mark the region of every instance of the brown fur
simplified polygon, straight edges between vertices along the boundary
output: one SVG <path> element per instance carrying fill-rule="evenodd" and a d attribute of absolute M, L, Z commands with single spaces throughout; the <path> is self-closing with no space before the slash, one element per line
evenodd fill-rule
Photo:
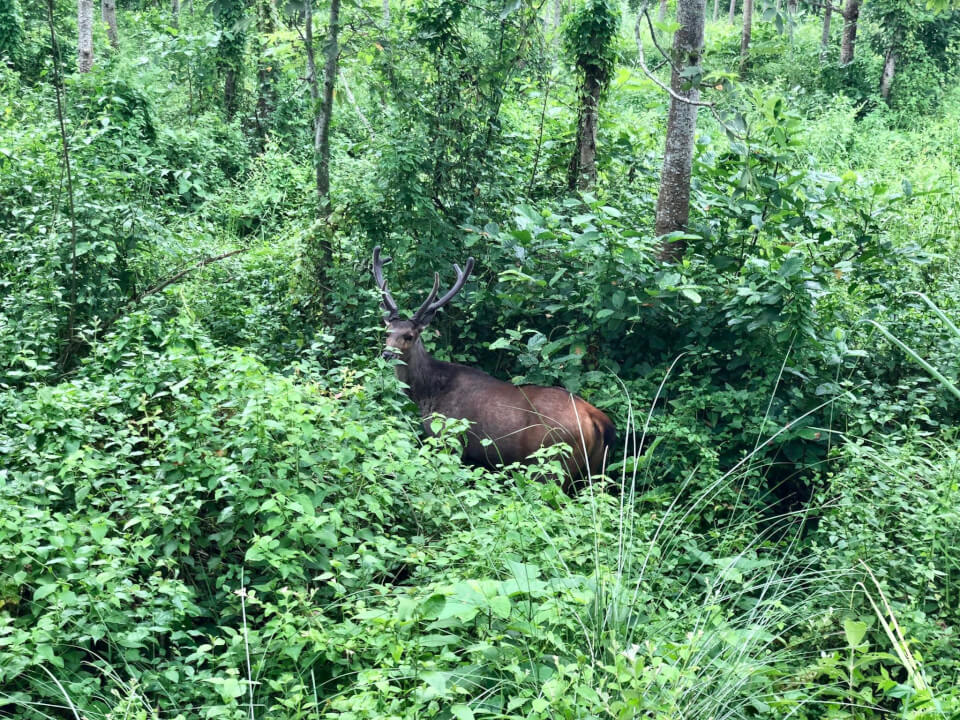
<path fill-rule="evenodd" d="M 396 357 L 404 362 L 396 366 L 397 377 L 408 386 L 407 393 L 420 409 L 425 429 L 430 432 L 429 419 L 434 413 L 471 422 L 463 458 L 471 464 L 493 467 L 526 460 L 541 447 L 565 443 L 573 449 L 566 461 L 568 484 L 602 473 L 615 437 L 614 425 L 605 414 L 582 399 L 559 387 L 517 386 L 498 380 L 475 368 L 436 360 L 424 349 L 420 336 L 424 327 L 410 320 L 389 320 L 385 355 Z M 483 439 L 491 440 L 491 444 L 483 445 Z"/>

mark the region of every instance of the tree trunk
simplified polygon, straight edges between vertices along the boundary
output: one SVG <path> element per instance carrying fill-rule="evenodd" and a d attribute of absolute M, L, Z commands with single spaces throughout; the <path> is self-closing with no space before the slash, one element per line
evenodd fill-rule
<path fill-rule="evenodd" d="M 668 0 L 659 0 L 658 19 L 661 23 L 666 20 L 668 5 Z"/>
<path fill-rule="evenodd" d="M 171 0 L 171 22 L 174 27 L 179 27 L 179 18 L 180 14 L 181 6 L 180 0 Z"/>
<path fill-rule="evenodd" d="M 854 58 L 858 19 L 860 10 L 861 0 L 847 0 L 843 13 L 844 22 L 841 47 L 840 62 L 840 66 L 845 66 L 852 62 Z"/>
<path fill-rule="evenodd" d="M 751 38 L 752 26 L 752 22 L 753 0 L 743 0 L 743 24 L 741 37 L 740 56 L 740 63 L 739 68 L 741 75 L 745 70 L 748 62 L 749 54 L 749 47 Z"/>
<path fill-rule="evenodd" d="M 714 0 L 713 10 L 713 14 L 712 18 L 713 22 L 717 22 L 719 15 L 719 0 Z"/>
<path fill-rule="evenodd" d="M 580 92 L 580 108 L 576 144 L 568 176 L 568 186 L 570 190 L 586 190 L 593 186 L 597 180 L 596 159 L 596 141 L 598 121 L 598 110 L 601 88 L 600 80 L 595 75 L 587 74 Z"/>
<path fill-rule="evenodd" d="M 889 102 L 889 96 L 892 84 L 895 74 L 895 68 L 897 60 L 897 51 L 891 47 L 886 54 L 880 84 L 880 93 L 883 99 Z"/>
<path fill-rule="evenodd" d="M 238 72 L 232 67 L 227 67 L 224 72 L 224 108 L 228 117 L 232 119 L 236 113 L 237 109 L 237 90 Z"/>
<path fill-rule="evenodd" d="M 383 18 L 385 26 L 389 26 L 391 22 L 390 0 L 382 0 L 382 8 Z"/>
<path fill-rule="evenodd" d="M 101 5 L 101 11 L 102 19 L 107 27 L 107 33 L 110 44 L 114 49 L 118 49 L 119 45 L 116 12 L 116 0 L 102 0 Z"/>
<path fill-rule="evenodd" d="M 257 64 L 258 94 L 256 113 L 256 121 L 261 151 L 264 147 L 270 124 L 270 119 L 276 104 L 276 74 L 273 70 L 273 65 L 266 56 L 266 44 L 265 37 L 272 34 L 276 29 L 274 0 L 257 0 L 258 42 L 259 48 Z"/>
<path fill-rule="evenodd" d="M 319 82 L 317 74 L 314 49 L 313 36 L 313 25 L 312 0 L 304 0 L 304 10 L 305 32 L 304 38 L 307 63 L 307 79 L 314 113 L 319 101 Z M 316 127 L 316 118 L 314 114 L 313 122 L 314 130 Z"/>
<path fill-rule="evenodd" d="M 91 72 L 94 56 L 92 32 L 93 28 L 93 0 L 78 0 L 78 72 L 83 73 Z"/>
<path fill-rule="evenodd" d="M 735 15 L 737 0 L 730 0 L 729 11 L 729 17 L 728 19 L 730 24 L 733 24 L 735 21 Z"/>
<path fill-rule="evenodd" d="M 244 19 L 246 0 L 220 0 L 213 4 L 215 27 L 220 32 L 217 48 L 217 70 L 223 75 L 224 99 L 224 109 L 228 118 L 233 119 L 238 109 L 246 39 Z"/>
<path fill-rule="evenodd" d="M 794 16 L 797 14 L 798 4 L 797 0 L 787 0 L 787 10 L 789 15 Z"/>
<path fill-rule="evenodd" d="M 689 215 L 690 183 L 698 106 L 672 97 L 669 111 L 664 159 L 657 205 L 655 232 L 659 236 L 686 229 Z M 676 95 L 692 102 L 699 102 L 699 91 L 696 85 L 684 89 L 688 80 L 680 74 L 688 68 L 699 68 L 704 40 L 705 0 L 678 0 L 677 19 L 680 26 L 674 37 L 673 50 L 674 64 L 671 76 L 671 88 Z M 685 251 L 686 241 L 679 240 L 663 243 L 660 253 L 660 259 L 670 262 L 678 260 Z"/>
<path fill-rule="evenodd" d="M 830 41 L 830 29 L 833 9 L 828 0 L 828 3 L 824 10 L 824 14 L 821 39 L 821 63 L 825 60 L 828 52 Z"/>
<path fill-rule="evenodd" d="M 332 0 L 330 10 L 330 20 L 324 49 L 325 61 L 322 95 L 319 81 L 313 44 L 313 25 L 312 0 L 304 0 L 305 32 L 305 41 L 307 60 L 307 77 L 313 109 L 315 180 L 320 215 L 328 216 L 330 210 L 329 149 L 329 134 L 335 78 L 337 74 L 340 0 Z M 333 259 L 333 249 L 329 235 L 320 229 L 312 254 L 313 273 L 317 283 L 323 290 L 328 286 L 328 271 Z"/>
<path fill-rule="evenodd" d="M 317 156 L 317 189 L 321 212 L 328 215 L 330 207 L 330 184 L 329 175 L 330 155 L 329 134 L 332 115 L 332 107 L 339 55 L 339 39 L 340 23 L 339 18 L 340 0 L 331 0 L 328 31 L 324 51 L 325 59 L 322 98 L 316 121 L 314 145 Z"/>

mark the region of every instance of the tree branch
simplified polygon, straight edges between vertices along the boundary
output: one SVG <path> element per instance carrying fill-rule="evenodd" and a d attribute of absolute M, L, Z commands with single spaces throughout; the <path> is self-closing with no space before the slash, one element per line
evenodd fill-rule
<path fill-rule="evenodd" d="M 680 69 L 675 66 L 670 55 L 665 52 L 659 45 L 656 38 L 656 34 L 649 13 L 648 7 L 645 4 L 641 13 L 646 17 L 652 41 L 655 47 L 664 59 L 666 63 L 670 64 L 671 69 L 680 72 Z M 639 28 L 637 26 L 636 30 L 639 34 Z M 638 43 L 639 41 L 639 35 L 638 36 Z"/>
<path fill-rule="evenodd" d="M 717 120 L 725 129 L 728 126 L 722 121 L 714 104 L 710 102 L 690 100 L 675 92 L 672 88 L 661 81 L 650 71 L 645 62 L 642 40 L 640 30 L 639 17 L 635 27 L 635 32 L 638 55 L 638 62 L 645 75 L 655 84 L 664 91 L 668 93 L 673 99 L 691 105 L 699 107 L 705 107 L 711 110 Z"/>
<path fill-rule="evenodd" d="M 694 101 L 675 92 L 671 87 L 660 81 L 646 65 L 640 26 L 640 17 L 638 16 L 635 26 L 635 35 L 637 47 L 639 66 L 647 77 L 649 79 L 672 98 L 680 102 L 695 106 L 708 108 L 722 128 L 731 135 L 743 140 L 743 135 L 735 130 L 723 120 L 714 103 L 703 101 Z M 663 54 L 667 61 L 675 69 L 671 60 L 658 46 L 658 50 Z M 650 20 L 646 10 L 642 13 Z M 651 34 L 653 37 L 653 29 L 651 25 Z"/>
<path fill-rule="evenodd" d="M 244 247 L 215 256 L 207 257 L 177 272 L 173 275 L 147 289 L 128 301 L 114 316 L 107 320 L 97 333 L 97 337 L 101 338 L 118 320 L 128 314 L 132 308 L 139 304 L 148 297 L 160 292 L 169 286 L 179 281 L 187 275 L 208 265 L 247 251 L 250 247 Z"/>

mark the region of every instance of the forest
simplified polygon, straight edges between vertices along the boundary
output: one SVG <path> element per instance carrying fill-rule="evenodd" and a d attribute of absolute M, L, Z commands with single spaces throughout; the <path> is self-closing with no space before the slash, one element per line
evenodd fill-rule
<path fill-rule="evenodd" d="M 100 0 L 0 0 L 0 718 L 39 720 L 630 718 L 657 720 L 959 718 L 960 705 L 960 7 L 955 0 L 516 0 Z M 508 393 L 561 397 L 597 421 L 604 463 L 573 479 L 569 444 L 535 442 L 511 455 L 488 439 L 504 461 L 487 467 L 468 461 L 487 391 L 448 391 L 446 406 L 419 402 L 417 359 Z M 520 432 L 501 412 L 500 433 Z"/>

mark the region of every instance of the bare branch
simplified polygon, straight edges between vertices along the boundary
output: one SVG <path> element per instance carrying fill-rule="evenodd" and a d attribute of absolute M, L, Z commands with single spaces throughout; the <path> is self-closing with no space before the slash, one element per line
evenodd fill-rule
<path fill-rule="evenodd" d="M 744 137 L 727 124 L 722 118 L 714 103 L 703 101 L 695 101 L 684 97 L 676 92 L 670 87 L 657 78 L 646 65 L 643 47 L 640 25 L 640 17 L 638 16 L 635 26 L 635 35 L 637 47 L 639 66 L 647 77 L 674 100 L 698 107 L 704 107 L 709 109 L 719 124 L 729 133 L 739 138 Z"/>
<path fill-rule="evenodd" d="M 97 333 L 97 337 L 103 337 L 115 322 L 130 312 L 132 308 L 148 297 L 160 292 L 169 286 L 179 281 L 189 274 L 208 265 L 247 251 L 249 247 L 244 247 L 217 256 L 207 257 L 181 270 L 144 291 L 127 301 L 121 310 L 108 320 Z"/>
<path fill-rule="evenodd" d="M 717 115 L 714 104 L 710 102 L 700 101 L 693 101 L 678 94 L 671 88 L 656 77 L 649 69 L 646 65 L 640 28 L 639 17 L 635 27 L 635 33 L 638 55 L 638 62 L 645 75 L 655 84 L 664 91 L 668 93 L 672 98 L 684 103 L 700 107 L 707 107 Z"/>
<path fill-rule="evenodd" d="M 649 13 L 649 9 L 645 4 L 641 13 L 646 17 L 652 41 L 655 47 L 664 59 L 665 62 L 668 63 L 673 70 L 680 72 L 680 69 L 673 62 L 671 56 L 662 49 L 658 44 L 655 31 Z M 639 32 L 639 28 L 637 28 L 637 32 Z"/>

